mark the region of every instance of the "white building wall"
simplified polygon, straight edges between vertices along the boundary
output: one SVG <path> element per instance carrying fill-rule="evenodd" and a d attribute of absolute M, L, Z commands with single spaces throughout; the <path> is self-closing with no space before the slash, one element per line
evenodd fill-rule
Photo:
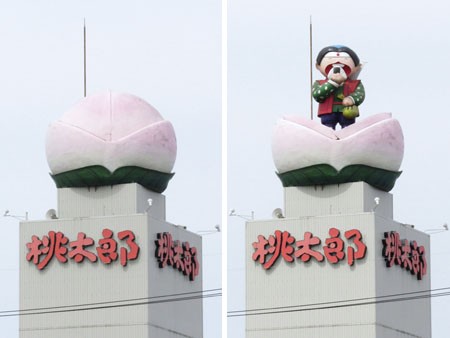
<path fill-rule="evenodd" d="M 377 272 L 376 277 L 376 284 L 377 296 L 392 295 L 402 295 L 403 298 L 414 298 L 417 296 L 423 296 L 422 298 L 405 301 L 385 303 L 381 303 L 377 305 L 377 337 L 422 337 L 427 338 L 431 337 L 431 301 L 429 297 L 431 288 L 431 284 L 430 239 L 428 235 L 412 228 L 381 217 L 377 217 L 377 222 L 376 233 L 378 246 L 385 232 L 394 230 L 399 233 L 401 239 L 416 240 L 418 244 L 425 246 L 426 257 L 428 266 L 427 273 L 421 281 L 417 280 L 416 276 L 411 275 L 409 272 L 396 265 L 390 268 L 387 268 L 384 260 L 380 258 L 377 262 L 376 268 Z M 377 248 L 381 253 L 381 245 Z M 392 299 L 395 297 L 386 297 Z"/>
<path fill-rule="evenodd" d="M 266 309 L 270 312 L 279 309 L 284 313 L 246 316 L 246 338 L 280 337 L 301 337 L 327 338 L 332 337 L 361 338 L 431 337 L 431 305 L 429 297 L 421 300 L 382 304 L 372 303 L 378 297 L 400 293 L 430 290 L 430 270 L 421 282 L 407 271 L 396 266 L 387 269 L 382 253 L 384 231 L 398 231 L 403 239 L 415 240 L 430 253 L 429 236 L 399 224 L 386 217 L 391 214 L 392 205 L 381 206 L 392 200 L 388 195 L 362 183 L 355 183 L 356 187 L 346 187 L 344 194 L 339 196 L 335 194 L 339 187 L 326 186 L 323 194 L 311 192 L 310 188 L 286 188 L 286 218 L 251 222 L 246 225 L 246 310 Z M 256 242 L 259 234 L 267 238 L 278 230 L 287 231 L 299 241 L 307 230 L 322 240 L 322 245 L 312 248 L 321 252 L 327 238 L 329 229 L 333 227 L 339 229 L 346 245 L 352 243 L 344 238 L 344 232 L 351 229 L 359 229 L 367 248 L 366 257 L 349 267 L 346 259 L 334 265 L 327 261 L 317 262 L 314 258 L 305 263 L 297 258 L 290 264 L 280 257 L 269 270 L 264 270 L 261 264 L 252 260 L 253 248 L 251 243 Z M 381 198 L 380 209 L 370 206 L 370 212 L 366 211 L 374 195 Z M 364 299 L 365 305 L 342 307 L 357 299 Z M 316 215 L 322 208 L 324 215 Z M 330 207 L 338 213 L 329 213 Z"/>
<path fill-rule="evenodd" d="M 364 261 L 357 261 L 352 268 L 345 261 L 333 266 L 328 261 L 318 262 L 312 258 L 307 264 L 297 259 L 290 264 L 280 259 L 268 270 L 263 270 L 261 265 L 250 258 L 254 251 L 252 245 L 260 234 L 268 236 L 277 230 L 288 231 L 298 240 L 303 239 L 304 232 L 308 231 L 321 239 L 323 246 L 330 227 L 338 228 L 342 234 L 347 230 L 357 228 L 362 232 L 365 243 L 372 241 L 369 230 L 373 225 L 373 216 L 360 214 L 350 218 L 345 216 L 317 217 L 273 220 L 247 223 L 246 245 L 247 249 L 247 310 L 265 308 L 271 309 L 285 306 L 312 305 L 294 309 L 301 311 L 287 312 L 276 315 L 247 316 L 247 337 L 331 337 L 337 328 L 346 332 L 354 332 L 363 337 L 374 337 L 369 334 L 374 331 L 375 309 L 370 307 L 363 309 L 356 307 L 316 310 L 308 309 L 328 306 L 330 302 L 338 302 L 349 299 L 362 298 L 375 294 L 375 272 L 367 262 L 374 261 L 376 253 L 368 251 Z"/>
<path fill-rule="evenodd" d="M 201 237 L 164 221 L 146 213 L 133 213 L 122 215 L 88 216 L 78 216 L 73 210 L 83 212 L 103 198 L 110 200 L 110 197 L 100 197 L 94 204 L 92 198 L 84 192 L 84 197 L 80 197 L 70 202 L 70 198 L 59 206 L 65 205 L 59 214 L 66 215 L 72 213 L 70 218 L 39 221 L 22 222 L 20 226 L 20 310 L 87 304 L 92 306 L 117 305 L 124 303 L 100 304 L 104 302 L 139 299 L 138 303 L 144 303 L 150 297 L 196 292 L 202 291 Z M 103 338 L 155 338 L 202 337 L 202 298 L 199 299 L 81 311 L 20 316 L 20 338 L 77 338 L 82 337 Z M 117 233 L 124 230 L 132 230 L 141 249 L 137 260 L 129 261 L 127 266 L 123 267 L 118 260 L 107 266 L 99 260 L 93 263 L 86 259 L 80 264 L 71 259 L 64 265 L 54 257 L 41 272 L 33 263 L 26 260 L 27 250 L 26 243 L 30 242 L 33 235 L 40 236 L 47 235 L 49 231 L 60 231 L 72 241 L 76 240 L 78 232 L 83 232 L 97 242 L 102 237 L 102 230 L 106 228 L 112 230 L 118 243 Z M 188 277 L 169 266 L 159 268 L 155 254 L 157 234 L 161 232 L 170 232 L 174 240 L 187 241 L 198 250 L 197 255 L 200 265 L 200 272 L 194 281 L 189 281 Z M 139 197 L 139 188 L 131 187 Z M 128 199 L 130 190 L 127 191 L 123 197 Z M 89 250 L 95 253 L 95 246 L 90 246 Z M 124 200 L 124 205 L 130 201 Z"/>
<path fill-rule="evenodd" d="M 151 191 L 137 184 L 122 184 L 118 185 L 86 188 L 61 188 L 57 190 L 58 217 L 63 219 L 77 217 L 103 216 L 112 215 L 128 215 L 140 213 L 148 213 L 154 218 L 164 220 L 166 219 L 165 210 L 165 196 L 161 194 Z M 151 199 L 151 206 L 147 202 Z"/>
<path fill-rule="evenodd" d="M 307 216 L 318 216 L 344 214 L 350 214 L 366 212 L 371 212 L 375 209 L 378 215 L 388 218 L 393 219 L 393 198 L 392 194 L 374 188 L 363 182 L 357 182 L 323 186 L 289 187 L 284 189 L 285 215 L 287 218 Z M 378 199 L 378 205 L 374 200 Z"/>

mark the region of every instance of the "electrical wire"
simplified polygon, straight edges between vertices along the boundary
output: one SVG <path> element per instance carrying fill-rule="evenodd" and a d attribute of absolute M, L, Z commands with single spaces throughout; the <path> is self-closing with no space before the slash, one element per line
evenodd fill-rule
<path fill-rule="evenodd" d="M 113 308 L 134 306 L 143 305 L 158 304 L 172 302 L 219 297 L 222 295 L 220 287 L 219 289 L 214 289 L 192 292 L 156 296 L 122 300 L 93 303 L 48 307 L 18 310 L 12 310 L 0 311 L 0 317 L 7 317 L 31 315 L 59 313 L 81 311 L 104 309 Z M 147 300 L 143 302 L 133 303 L 142 300 Z M 161 298 L 169 298 L 167 299 L 159 299 Z M 116 304 L 118 303 L 126 303 L 124 304 Z"/>
<path fill-rule="evenodd" d="M 390 295 L 353 299 L 330 302 L 315 303 L 299 305 L 275 307 L 246 310 L 229 311 L 226 316 L 230 318 L 235 317 L 261 315 L 270 314 L 274 314 L 320 310 L 335 309 L 339 308 L 360 306 L 367 305 L 387 303 L 413 300 L 436 297 L 450 296 L 450 287 L 406 293 L 401 293 Z M 430 292 L 443 291 L 448 289 L 448 291 L 431 294 Z M 411 295 L 418 294 L 420 295 L 411 296 Z"/>
<path fill-rule="evenodd" d="M 298 305 L 287 306 L 283 306 L 267 308 L 250 309 L 244 310 L 239 310 L 229 311 L 226 313 L 231 314 L 245 312 L 249 313 L 253 312 L 257 312 L 267 310 L 275 310 L 302 307 L 317 306 L 321 305 L 336 304 L 348 302 L 353 302 L 369 300 L 376 299 L 382 299 L 392 297 L 397 297 L 409 295 L 425 293 L 429 293 L 439 291 L 449 290 L 450 292 L 450 287 L 444 287 L 446 288 L 441 288 L 426 290 L 411 292 L 400 293 L 381 296 L 368 297 L 351 299 L 345 300 L 314 303 Z"/>

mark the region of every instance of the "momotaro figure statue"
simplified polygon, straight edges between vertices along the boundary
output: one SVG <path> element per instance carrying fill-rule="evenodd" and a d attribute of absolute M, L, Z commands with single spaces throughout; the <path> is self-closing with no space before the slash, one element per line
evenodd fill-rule
<path fill-rule="evenodd" d="M 359 116 L 359 111 L 358 107 L 363 101 L 365 97 L 365 92 L 362 83 L 357 78 L 361 69 L 360 60 L 354 51 L 344 46 L 336 45 L 323 48 L 318 54 L 316 62 L 316 68 L 327 78 L 323 80 L 315 81 L 312 92 L 312 96 L 319 104 L 318 115 L 321 119 L 322 124 L 331 128 L 335 129 L 338 122 L 343 129 L 355 122 L 355 118 Z"/>

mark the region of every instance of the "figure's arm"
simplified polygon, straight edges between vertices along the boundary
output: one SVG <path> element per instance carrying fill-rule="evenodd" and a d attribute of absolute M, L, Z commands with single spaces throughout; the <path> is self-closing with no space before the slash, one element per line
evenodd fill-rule
<path fill-rule="evenodd" d="M 334 93 L 336 89 L 339 85 L 336 84 L 329 80 L 329 81 L 321 85 L 320 86 L 319 81 L 315 81 L 313 85 L 312 94 L 313 98 L 318 102 L 321 103 L 325 101 L 328 97 Z"/>
<path fill-rule="evenodd" d="M 355 91 L 343 100 L 343 104 L 347 106 L 350 105 L 354 105 L 358 106 L 364 101 L 365 97 L 365 90 L 363 85 L 362 82 L 360 82 L 357 87 Z M 352 101 L 348 101 L 347 98 L 350 100 Z M 350 103 L 348 104 L 345 103 Z"/>

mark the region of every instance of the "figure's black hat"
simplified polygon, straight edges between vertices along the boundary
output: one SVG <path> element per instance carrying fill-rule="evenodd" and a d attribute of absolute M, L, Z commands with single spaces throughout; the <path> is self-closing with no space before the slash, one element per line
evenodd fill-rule
<path fill-rule="evenodd" d="M 335 45 L 331 46 L 328 46 L 322 49 L 319 53 L 317 57 L 316 62 L 319 66 L 324 56 L 329 52 L 345 52 L 349 54 L 355 64 L 355 66 L 358 66 L 360 62 L 359 58 L 355 52 L 351 49 L 348 47 L 340 45 Z"/>

